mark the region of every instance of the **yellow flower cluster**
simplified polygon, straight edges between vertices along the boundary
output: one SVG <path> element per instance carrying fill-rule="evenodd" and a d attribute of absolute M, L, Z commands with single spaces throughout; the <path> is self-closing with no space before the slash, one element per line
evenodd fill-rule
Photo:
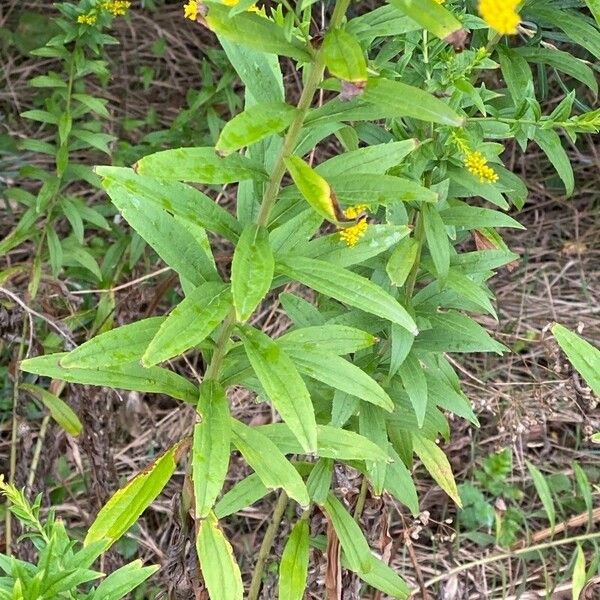
<path fill-rule="evenodd" d="M 101 6 L 102 9 L 106 10 L 116 17 L 125 15 L 131 5 L 130 1 L 124 0 L 110 0 L 102 3 Z"/>
<path fill-rule="evenodd" d="M 478 151 L 473 152 L 468 152 L 465 158 L 465 166 L 472 174 L 479 178 L 481 183 L 493 183 L 497 182 L 499 178 L 496 172 L 488 165 L 488 161 L 482 153 Z"/>
<path fill-rule="evenodd" d="M 519 4 L 519 0 L 480 0 L 479 5 L 479 12 L 481 16 L 488 25 L 498 33 L 504 35 L 517 33 L 517 28 L 520 22 L 520 17 L 516 9 Z"/>
<path fill-rule="evenodd" d="M 355 224 L 341 230 L 340 231 L 340 239 L 346 243 L 350 247 L 354 247 L 365 234 L 368 227 L 367 217 L 363 216 Z M 344 211 L 345 217 L 349 219 L 357 219 L 368 208 L 367 205 L 362 204 L 349 207 Z"/>
<path fill-rule="evenodd" d="M 92 11 L 91 13 L 80 15 L 76 18 L 78 23 L 87 25 L 91 26 L 95 25 L 95 24 L 97 20 L 97 16 Z"/>

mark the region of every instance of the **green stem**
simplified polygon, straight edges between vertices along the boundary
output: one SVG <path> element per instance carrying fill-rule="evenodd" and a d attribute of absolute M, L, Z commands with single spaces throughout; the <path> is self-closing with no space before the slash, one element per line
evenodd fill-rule
<path fill-rule="evenodd" d="M 304 121 L 309 110 L 315 93 L 323 77 L 324 69 L 324 54 L 322 46 L 316 53 L 313 61 L 309 67 L 308 77 L 297 106 L 297 113 L 287 132 L 280 152 L 265 190 L 257 223 L 264 226 L 268 224 L 269 215 L 275 203 L 286 168 L 284 160 L 292 154 L 298 140 Z M 334 29 L 340 25 L 351 0 L 337 0 L 330 23 L 330 29 Z"/>
<path fill-rule="evenodd" d="M 257 600 L 260 592 L 264 567 L 269 554 L 276 534 L 288 503 L 288 497 L 286 493 L 282 491 L 276 503 L 271 521 L 267 529 L 259 550 L 258 558 L 253 573 L 248 595 L 246 600 Z"/>
<path fill-rule="evenodd" d="M 461 565 L 429 580 L 425 583 L 425 587 L 429 587 L 454 575 L 468 570 L 498 561 L 518 557 L 524 554 L 540 551 L 556 546 L 587 541 L 600 537 L 600 531 L 595 533 L 585 534 L 568 538 L 556 540 L 528 547 L 513 551 L 490 556 Z"/>
<path fill-rule="evenodd" d="M 18 424 L 18 413 L 17 413 L 19 393 L 19 384 L 20 372 L 18 365 L 23 357 L 25 344 L 25 340 L 27 335 L 29 322 L 23 312 L 23 325 L 21 333 L 21 339 L 18 348 L 13 391 L 12 420 L 11 442 L 10 447 L 9 470 L 9 484 L 14 486 L 15 482 L 17 454 Z M 12 531 L 12 514 L 9 508 L 10 501 L 7 498 L 7 505 L 5 515 L 5 533 L 6 555 L 11 557 Z"/>

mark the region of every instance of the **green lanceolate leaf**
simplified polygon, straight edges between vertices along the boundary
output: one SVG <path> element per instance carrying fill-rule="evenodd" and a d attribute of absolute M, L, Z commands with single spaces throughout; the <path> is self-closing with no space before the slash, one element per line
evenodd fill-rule
<path fill-rule="evenodd" d="M 387 262 L 386 267 L 386 271 L 393 285 L 401 287 L 403 286 L 417 258 L 419 251 L 419 244 L 413 237 L 405 237 L 396 245 Z"/>
<path fill-rule="evenodd" d="M 111 573 L 108 577 L 102 581 L 98 587 L 93 593 L 92 600 L 114 600 L 122 598 L 141 584 L 152 575 L 158 571 L 160 567 L 157 565 L 142 567 L 142 560 L 136 560 Z"/>
<path fill-rule="evenodd" d="M 556 511 L 549 485 L 541 471 L 534 465 L 527 460 L 527 467 L 534 484 L 536 490 L 541 501 L 549 521 L 551 529 L 554 529 L 556 521 Z"/>
<path fill-rule="evenodd" d="M 257 429 L 245 425 L 239 421 L 232 419 L 232 442 L 260 478 L 263 484 L 269 489 L 283 488 L 287 494 L 301 505 L 306 508 L 310 502 L 307 489 L 302 479 L 292 464 L 286 459 L 284 455 L 271 440 Z"/>
<path fill-rule="evenodd" d="M 228 470 L 230 454 L 231 426 L 231 420 L 227 397 L 219 383 L 211 379 L 204 379 L 200 388 L 200 394 L 197 408 L 201 421 L 194 426 L 192 453 L 192 477 L 194 489 L 196 518 L 203 518 L 207 517 L 221 491 Z"/>
<path fill-rule="evenodd" d="M 210 184 L 220 184 L 231 183 L 251 179 L 261 181 L 266 179 L 266 174 L 262 169 L 247 158 L 239 155 L 232 155 L 225 157 L 218 157 L 213 147 L 194 147 L 167 150 L 148 155 L 139 160 L 134 169 L 138 174 L 151 176 L 159 179 Z"/>
<path fill-rule="evenodd" d="M 436 0 L 389 0 L 392 5 L 437 37 L 454 45 L 460 47 L 461 38 L 463 45 L 466 35 L 461 24 L 452 13 Z"/>
<path fill-rule="evenodd" d="M 359 460 L 388 461 L 389 457 L 386 451 L 364 437 L 354 432 L 329 425 L 317 425 L 317 453 L 320 457 L 343 460 Z M 303 450 L 287 425 L 282 423 L 259 426 L 259 430 L 269 437 L 284 454 L 301 454 Z"/>
<path fill-rule="evenodd" d="M 228 285 L 215 282 L 208 282 L 196 288 L 177 305 L 161 325 L 158 331 L 148 346 L 142 358 L 142 363 L 146 366 L 152 366 L 178 355 L 203 341 L 223 320 L 231 308 L 231 293 Z"/>
<path fill-rule="evenodd" d="M 325 179 L 321 176 L 300 158 L 296 156 L 289 156 L 285 161 L 286 166 L 294 182 L 309 205 L 319 214 L 330 221 L 335 223 L 337 220 L 331 188 Z"/>
<path fill-rule="evenodd" d="M 240 570 L 233 554 L 232 548 L 219 526 L 217 518 L 211 510 L 206 519 L 201 520 L 196 541 L 196 548 L 204 581 L 206 585 L 211 600 L 243 600 L 243 585 Z"/>
<path fill-rule="evenodd" d="M 428 397 L 427 384 L 423 370 L 423 368 L 416 357 L 410 353 L 403 362 L 398 371 L 403 386 L 409 397 L 415 413 L 419 427 L 423 425 L 427 408 L 427 401 Z"/>
<path fill-rule="evenodd" d="M 93 338 L 67 354 L 60 362 L 61 366 L 68 369 L 74 368 L 91 369 L 108 366 L 119 365 L 140 361 L 144 352 L 164 321 L 164 317 L 153 317 L 110 330 Z"/>
<path fill-rule="evenodd" d="M 315 415 L 310 396 L 305 384 L 291 360 L 283 350 L 267 335 L 251 327 L 241 325 L 239 329 L 246 353 L 253 369 L 271 402 L 291 429 L 301 445 L 304 452 L 314 452 L 317 447 L 317 439 Z"/>
<path fill-rule="evenodd" d="M 576 369 L 592 389 L 596 395 L 600 396 L 600 351 L 581 337 L 559 324 L 555 324 L 551 330 L 558 343 Z"/>
<path fill-rule="evenodd" d="M 309 559 L 309 526 L 307 520 L 301 518 L 293 527 L 283 551 L 280 564 L 279 573 L 279 587 L 278 596 L 279 600 L 302 600 L 306 588 L 307 574 Z"/>
<path fill-rule="evenodd" d="M 260 478 L 256 473 L 252 473 L 231 488 L 217 503 L 215 507 L 215 514 L 220 519 L 224 518 L 241 510 L 253 504 L 267 495 L 270 491 L 262 482 Z"/>
<path fill-rule="evenodd" d="M 242 13 L 230 17 L 230 8 L 215 2 L 209 2 L 208 12 L 204 17 L 206 23 L 210 29 L 220 36 L 249 48 L 270 54 L 289 56 L 303 62 L 310 61 L 311 56 L 302 44 L 294 40 L 288 41 L 281 27 L 274 22 L 261 16 L 249 13 Z"/>
<path fill-rule="evenodd" d="M 435 207 L 429 205 L 425 205 L 422 210 L 422 215 L 425 234 L 430 253 L 434 263 L 437 275 L 439 278 L 443 279 L 447 277 L 450 263 L 450 246 L 444 222 Z"/>
<path fill-rule="evenodd" d="M 372 569 L 372 565 L 371 560 L 372 554 L 366 539 L 359 526 L 343 505 L 333 494 L 329 494 L 328 498 L 324 505 L 324 509 L 332 524 L 348 562 L 348 565 L 351 570 L 358 573 L 369 573 Z"/>
<path fill-rule="evenodd" d="M 141 203 L 129 195 L 115 194 L 112 198 L 113 202 L 130 225 L 157 253 L 167 265 L 174 269 L 180 276 L 194 285 L 198 285 L 209 279 L 216 280 L 218 276 L 207 254 L 192 234 L 183 224 L 165 210 L 149 203 Z"/>
<path fill-rule="evenodd" d="M 321 293 L 332 297 L 339 301 L 350 305 L 404 327 L 414 335 L 419 332 L 413 319 L 402 305 L 380 287 L 369 280 L 357 274 L 342 268 L 337 268 L 324 261 L 298 257 L 287 257 L 277 262 L 277 270 L 289 277 L 304 284 Z"/>
<path fill-rule="evenodd" d="M 401 163 L 405 157 L 416 149 L 419 144 L 418 140 L 412 138 L 405 140 L 373 145 L 334 156 L 316 167 L 316 171 L 323 177 L 334 180 L 336 177 L 341 183 L 345 181 L 354 182 L 366 181 L 363 175 L 384 175 L 387 171 Z M 389 181 L 389 186 L 394 186 L 397 192 L 399 183 L 395 176 L 390 180 L 380 176 L 379 181 L 385 183 Z"/>
<path fill-rule="evenodd" d="M 452 203 L 450 208 L 444 210 L 439 213 L 445 225 L 469 230 L 490 227 L 504 227 L 520 229 L 525 229 L 523 226 L 510 216 L 495 210 L 470 206 L 462 202 L 456 201 Z"/>
<path fill-rule="evenodd" d="M 334 388 L 353 395 L 375 405 L 382 407 L 389 412 L 393 411 L 394 406 L 392 400 L 379 384 L 359 367 L 339 356 L 322 351 L 316 348 L 301 347 L 294 343 L 282 342 L 278 340 L 278 344 L 292 360 L 301 373 L 324 383 Z"/>
<path fill-rule="evenodd" d="M 247 320 L 265 296 L 271 286 L 274 270 L 274 260 L 267 230 L 263 226 L 249 225 L 244 230 L 235 249 L 232 264 L 231 282 L 233 299 L 237 320 L 243 322 Z"/>
<path fill-rule="evenodd" d="M 343 325 L 327 324 L 328 325 L 312 326 L 294 329 L 280 337 L 277 341 L 280 345 L 295 346 L 299 351 L 303 349 L 312 350 L 319 350 L 326 353 L 341 355 L 353 353 L 371 347 L 377 342 L 377 338 L 371 334 L 356 328 Z"/>
<path fill-rule="evenodd" d="M 101 509 L 88 531 L 83 544 L 87 545 L 105 538 L 110 545 L 121 537 L 136 521 L 143 512 L 160 493 L 174 472 L 181 452 L 183 448 L 182 442 L 173 446 L 148 467 L 132 479 L 123 487 L 116 492 Z"/>
<path fill-rule="evenodd" d="M 388 442 L 385 413 L 378 407 L 365 404 L 360 406 L 359 415 L 359 428 L 361 435 L 373 442 L 385 451 L 388 446 Z M 367 474 L 373 486 L 375 495 L 380 496 L 383 490 L 386 477 L 387 461 L 366 461 Z"/>
<path fill-rule="evenodd" d="M 325 64 L 329 71 L 334 77 L 357 84 L 365 82 L 367 78 L 367 65 L 363 51 L 359 43 L 352 35 L 341 29 L 334 29 L 327 32 L 324 39 L 323 45 L 323 49 Z"/>
<path fill-rule="evenodd" d="M 223 129 L 214 149 L 221 154 L 226 155 L 257 142 L 264 138 L 282 131 L 290 125 L 296 113 L 296 108 L 282 102 L 260 103 L 247 108 L 228 122 Z"/>
<path fill-rule="evenodd" d="M 384 488 L 394 496 L 398 500 L 410 509 L 411 513 L 416 516 L 419 512 L 419 503 L 416 489 L 410 472 L 402 460 L 390 445 L 388 448 L 388 452 L 393 461 L 387 465 Z"/>
<path fill-rule="evenodd" d="M 331 487 L 333 474 L 333 460 L 326 458 L 320 458 L 315 464 L 311 471 L 307 480 L 307 487 L 311 501 L 319 505 L 324 505 Z"/>
<path fill-rule="evenodd" d="M 575 184 L 573 170 L 568 156 L 562 144 L 560 137 L 554 130 L 548 129 L 537 129 L 533 138 L 546 155 L 556 170 L 564 185 L 567 196 L 571 196 L 573 192 Z"/>
<path fill-rule="evenodd" d="M 422 462 L 425 468 L 436 482 L 454 501 L 459 507 L 463 507 L 461 501 L 449 461 L 443 451 L 437 446 L 435 442 L 428 439 L 417 434 L 413 434 L 412 439 L 414 451 Z"/>
<path fill-rule="evenodd" d="M 76 436 L 80 434 L 83 428 L 79 419 L 72 409 L 60 398 L 39 386 L 31 384 L 21 383 L 19 388 L 29 393 L 43 403 L 50 413 L 51 417 L 57 422 L 59 426 L 72 436 Z"/>
<path fill-rule="evenodd" d="M 396 81 L 380 78 L 374 78 L 369 80 L 363 96 L 364 101 L 375 105 L 385 113 L 400 117 L 409 117 L 425 121 L 458 127 L 462 126 L 464 122 L 463 118 L 459 115 L 447 104 L 421 89 Z"/>
<path fill-rule="evenodd" d="M 241 226 L 233 216 L 203 193 L 190 186 L 174 181 L 167 181 L 159 180 L 151 176 L 142 176 L 127 168 L 102 166 L 96 168 L 96 173 L 103 178 L 102 184 L 106 191 L 114 202 L 141 207 L 149 204 L 163 209 L 179 217 L 184 220 L 219 234 L 231 241 L 236 242 L 241 232 Z"/>
<path fill-rule="evenodd" d="M 20 363 L 21 370 L 32 373 L 73 383 L 108 387 L 135 391 L 165 394 L 178 399 L 196 404 L 197 398 L 197 387 L 188 380 L 169 370 L 156 367 L 144 368 L 134 363 L 119 366 L 115 365 L 96 368 L 66 368 L 61 366 L 62 361 L 69 353 L 58 353 L 25 360 Z"/>

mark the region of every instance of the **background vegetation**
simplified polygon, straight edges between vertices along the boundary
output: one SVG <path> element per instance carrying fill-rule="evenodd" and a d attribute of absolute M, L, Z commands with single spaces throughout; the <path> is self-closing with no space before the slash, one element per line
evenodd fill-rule
<path fill-rule="evenodd" d="M 185 462 L 181 462 L 166 489 L 106 554 L 102 541 L 69 549 L 69 539 L 83 541 L 98 511 L 122 484 L 161 455 L 191 433 L 197 409 L 166 395 L 71 384 L 18 371 L 24 358 L 66 351 L 116 327 L 168 313 L 183 297 L 180 280 L 164 250 L 136 227 L 130 228 L 107 196 L 92 165 L 128 166 L 162 149 L 218 144 L 225 124 L 245 107 L 244 86 L 213 33 L 184 16 L 180 3 L 18 3 L 6 0 L 1 4 L 0 223 L 0 472 L 25 495 L 3 484 L 17 520 L 2 505 L 6 552 L 35 565 L 35 569 L 1 558 L 11 599 L 18 579 L 28 582 L 25 597 L 119 598 L 137 586 L 137 598 L 202 597 L 203 581 L 194 547 Z M 399 73 L 445 101 L 445 90 L 452 84 L 473 101 L 460 107 L 474 115 L 482 103 L 519 122 L 503 140 L 504 171 L 494 156 L 503 149 L 489 140 L 490 132 L 473 129 L 429 153 L 427 147 L 392 174 L 407 177 L 417 171 L 437 183 L 431 160 L 465 172 L 461 144 L 484 151 L 503 180 L 516 173 L 527 187 L 501 188 L 511 205 L 509 213 L 527 229 L 501 229 L 507 251 L 489 285 L 497 299 L 493 305 L 469 286 L 467 308 L 496 340 L 511 350 L 502 356 L 475 353 L 446 355 L 475 411 L 449 417 L 450 435 L 441 443 L 455 477 L 462 510 L 430 478 L 431 467 L 419 452 L 411 467 L 419 502 L 414 508 L 407 483 L 379 495 L 373 466 L 370 487 L 360 470 L 336 464 L 332 486 L 378 556 L 404 578 L 417 597 L 468 598 L 593 598 L 598 565 L 597 539 L 599 463 L 592 436 L 600 429 L 596 355 L 569 338 L 557 336 L 580 370 L 573 369 L 549 331 L 556 321 L 596 343 L 600 338 L 598 311 L 598 158 L 595 144 L 597 71 L 600 46 L 594 2 L 525 2 L 524 28 L 491 58 L 477 57 L 477 49 L 488 40 L 473 3 L 466 3 L 472 35 L 465 53 L 456 54 L 424 29 L 370 40 L 370 25 L 360 42 L 369 49 L 369 68 L 392 78 Z M 235 505 L 221 525 L 232 547 L 247 587 L 257 572 L 262 598 L 277 598 L 279 570 L 287 538 L 303 512 L 274 491 Z M 334 559 L 325 512 L 315 510 L 309 519 L 312 538 L 306 597 L 321 598 L 339 588 L 345 598 L 387 597 Z M 304 158 L 314 166 L 357 147 L 410 138 L 429 139 L 433 126 L 407 117 L 333 130 L 316 146 L 307 141 Z M 298 283 L 286 283 L 285 293 L 270 292 L 251 318 L 251 324 L 276 339 L 306 315 L 317 296 Z M 254 403 L 256 384 L 236 380 L 228 395 L 232 416 L 255 427 L 273 421 L 273 408 L 266 402 Z M 312 36 L 330 22 L 333 4 L 304 2 L 297 14 L 301 25 L 288 18 L 287 2 L 277 6 L 274 19 L 287 32 L 306 24 Z M 206 369 L 202 352 L 192 351 L 170 361 L 170 369 L 194 382 Z M 209 236 L 217 272 L 228 279 L 234 246 L 222 234 Z M 429 236 L 423 244 L 425 265 L 411 285 L 421 289 L 443 269 Z M 297 105 L 303 84 L 292 58 L 280 58 L 288 104 Z M 234 215 L 240 204 L 236 183 L 202 188 Z M 464 197 L 474 206 L 508 205 L 501 193 L 491 196 L 476 178 Z M 229 491 L 252 472 L 240 454 L 233 452 L 224 487 Z M 458 237 L 460 251 L 490 250 L 491 238 Z M 338 89 L 332 76 L 315 98 L 315 106 L 331 101 Z M 561 124 L 559 142 L 537 125 L 542 114 Z M 389 260 L 387 272 L 401 288 L 410 274 Z M 349 18 L 370 15 L 379 3 L 351 4 Z M 98 571 L 114 574 L 98 587 L 90 587 Z M 318 307 L 331 315 L 339 308 L 326 300 Z M 447 2 L 448 7 L 460 15 L 465 3 Z M 64 49 L 47 43 L 63 35 Z M 474 88 L 470 70 L 482 70 Z M 64 582 L 58 574 L 73 571 L 72 580 Z M 287 167 L 300 189 L 299 175 Z M 273 542 L 261 552 L 264 538 Z"/>

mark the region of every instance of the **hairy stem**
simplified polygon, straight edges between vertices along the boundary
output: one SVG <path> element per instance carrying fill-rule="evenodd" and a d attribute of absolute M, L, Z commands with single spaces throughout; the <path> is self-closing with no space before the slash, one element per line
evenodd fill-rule
<path fill-rule="evenodd" d="M 286 493 L 282 491 L 276 503 L 271 521 L 267 529 L 259 550 L 258 558 L 253 573 L 248 595 L 246 600 L 257 600 L 260 591 L 265 563 L 270 553 L 273 542 L 288 503 L 288 497 Z"/>

